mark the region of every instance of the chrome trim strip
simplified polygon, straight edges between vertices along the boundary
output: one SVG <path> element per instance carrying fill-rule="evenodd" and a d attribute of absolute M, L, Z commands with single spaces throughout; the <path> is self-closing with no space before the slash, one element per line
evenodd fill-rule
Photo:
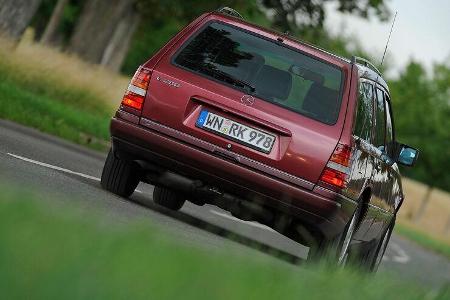
<path fill-rule="evenodd" d="M 139 124 L 139 116 L 134 115 L 121 109 L 118 109 L 116 113 L 116 116 L 122 119 L 124 119 L 131 122 L 135 124 Z"/>
<path fill-rule="evenodd" d="M 368 203 L 368 207 L 369 206 L 373 208 L 383 212 L 390 215 L 393 215 L 393 213 L 382 208 L 370 203 Z"/>
<path fill-rule="evenodd" d="M 127 90 L 132 92 L 141 96 L 145 96 L 146 94 L 146 90 L 139 87 L 135 86 L 131 84 L 130 83 Z"/>
<path fill-rule="evenodd" d="M 350 174 L 350 170 L 349 168 L 334 162 L 330 161 L 327 163 L 327 167 L 332 168 L 330 169 L 336 170 L 342 173 L 349 174 Z"/>
<path fill-rule="evenodd" d="M 288 182 L 310 190 L 313 190 L 314 184 L 308 181 L 267 165 L 231 151 L 187 134 L 145 118 L 141 118 L 140 124 L 146 127 L 163 133 L 172 137 L 194 145 L 208 151 L 222 153 L 234 159 L 239 163 L 246 166 L 281 179 Z"/>

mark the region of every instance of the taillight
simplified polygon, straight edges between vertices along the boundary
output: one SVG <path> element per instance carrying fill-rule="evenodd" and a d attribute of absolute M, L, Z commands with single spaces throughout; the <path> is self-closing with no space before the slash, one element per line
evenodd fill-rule
<path fill-rule="evenodd" d="M 127 91 L 124 96 L 122 100 L 122 105 L 128 106 L 138 110 L 141 110 L 145 96 L 145 93 L 143 96 L 130 91 Z"/>
<path fill-rule="evenodd" d="M 325 183 L 329 184 L 335 187 L 342 189 L 346 187 L 348 178 L 350 174 L 350 167 L 351 151 L 352 151 L 351 147 L 342 144 L 338 144 L 335 149 L 331 157 L 321 175 L 320 180 Z"/>
<path fill-rule="evenodd" d="M 348 145 L 338 144 L 335 149 L 330 159 L 330 161 L 346 167 L 349 167 L 350 163 L 351 153 L 351 149 Z"/>
<path fill-rule="evenodd" d="M 144 102 L 151 76 L 151 70 L 148 69 L 141 66 L 135 73 L 127 89 L 121 103 L 122 105 L 133 108 L 137 110 L 141 110 Z"/>

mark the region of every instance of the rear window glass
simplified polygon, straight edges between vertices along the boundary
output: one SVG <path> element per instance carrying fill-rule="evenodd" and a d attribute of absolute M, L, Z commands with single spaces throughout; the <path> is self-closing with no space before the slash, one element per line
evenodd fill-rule
<path fill-rule="evenodd" d="M 253 95 L 264 100 L 307 116 L 327 124 L 334 124 L 338 117 L 341 99 L 342 73 L 338 67 L 326 63 L 272 41 L 260 37 L 221 23 L 214 22 L 209 24 L 194 37 L 188 41 L 174 58 L 175 64 Z"/>

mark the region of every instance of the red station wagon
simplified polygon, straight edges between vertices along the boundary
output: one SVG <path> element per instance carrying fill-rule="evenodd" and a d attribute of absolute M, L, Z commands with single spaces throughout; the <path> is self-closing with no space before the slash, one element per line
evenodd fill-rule
<path fill-rule="evenodd" d="M 101 179 L 102 187 L 125 198 L 131 195 L 140 181 L 155 185 L 153 198 L 156 203 L 174 210 L 180 209 L 186 200 L 198 205 L 213 204 L 244 220 L 257 221 L 300 243 L 310 246 L 309 257 L 319 257 L 329 252 L 340 266 L 350 257 L 368 270 L 376 270 L 387 246 L 397 213 L 404 199 L 397 163 L 412 166 L 418 157 L 418 150 L 396 142 L 389 90 L 379 71 L 369 62 L 357 57 L 347 60 L 288 36 L 245 22 L 235 10 L 228 8 L 202 15 L 182 30 L 137 70 L 111 123 L 112 148 L 107 157 Z"/>

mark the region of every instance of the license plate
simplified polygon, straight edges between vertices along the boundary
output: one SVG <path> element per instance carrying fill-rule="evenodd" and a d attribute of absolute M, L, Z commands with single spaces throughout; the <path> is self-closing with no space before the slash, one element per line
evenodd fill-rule
<path fill-rule="evenodd" d="M 254 128 L 247 126 L 213 113 L 206 110 L 202 110 L 198 118 L 196 124 L 197 127 L 213 132 L 226 138 L 231 140 L 236 141 L 249 147 L 265 153 L 270 153 L 276 138 L 275 136 Z"/>

